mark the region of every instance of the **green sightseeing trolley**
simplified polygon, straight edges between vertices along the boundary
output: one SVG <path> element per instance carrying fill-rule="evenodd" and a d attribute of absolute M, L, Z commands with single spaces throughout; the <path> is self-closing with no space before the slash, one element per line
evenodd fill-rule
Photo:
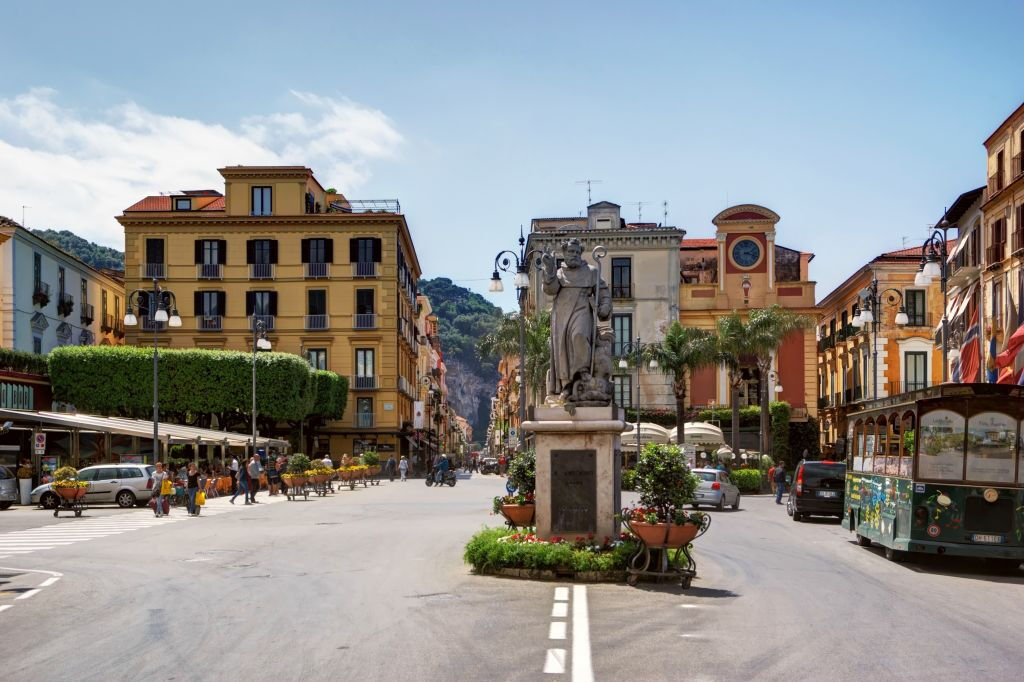
<path fill-rule="evenodd" d="M 847 458 L 846 493 L 843 527 L 856 533 L 860 545 L 881 544 L 889 560 L 901 560 L 908 552 L 982 557 L 1007 570 L 1016 571 L 1024 557 L 1024 387 L 992 384 L 945 384 L 862 403 L 846 416 Z"/>

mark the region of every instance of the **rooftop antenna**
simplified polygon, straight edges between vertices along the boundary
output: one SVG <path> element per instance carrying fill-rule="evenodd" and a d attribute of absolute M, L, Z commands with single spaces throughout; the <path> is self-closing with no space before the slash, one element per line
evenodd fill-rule
<path fill-rule="evenodd" d="M 667 218 L 668 214 L 668 204 L 667 200 L 663 200 L 663 221 L 662 225 L 664 228 L 668 226 Z"/>
<path fill-rule="evenodd" d="M 576 184 L 587 184 L 587 206 L 590 206 L 592 203 L 592 197 L 591 188 L 592 184 L 599 184 L 603 182 L 602 180 L 598 180 L 586 179 L 587 180 L 576 181 Z"/>
<path fill-rule="evenodd" d="M 649 201 L 639 201 L 637 202 L 631 202 L 627 205 L 633 206 L 637 206 L 638 212 L 638 216 L 637 223 L 642 222 L 642 206 L 646 204 L 653 203 Z"/>
<path fill-rule="evenodd" d="M 29 206 L 23 205 L 21 206 L 22 210 L 22 220 L 21 224 L 23 228 L 26 227 L 25 220 L 25 213 L 27 208 L 32 208 Z"/>

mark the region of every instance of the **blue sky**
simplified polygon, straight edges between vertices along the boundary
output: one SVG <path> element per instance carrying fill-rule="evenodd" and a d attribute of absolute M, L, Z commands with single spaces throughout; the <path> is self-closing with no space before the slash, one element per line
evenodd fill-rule
<path fill-rule="evenodd" d="M 69 227 L 96 241 L 121 247 L 122 238 L 113 216 L 146 192 L 220 185 L 216 165 L 268 161 L 309 164 L 322 182 L 357 198 L 399 198 L 410 222 L 425 277 L 444 275 L 484 293 L 496 251 L 513 246 L 520 226 L 536 216 L 577 214 L 587 202 L 580 178 L 602 179 L 593 196 L 623 204 L 627 219 L 637 217 L 631 202 L 650 201 L 644 217 L 660 220 L 660 202 L 669 201 L 669 221 L 696 237 L 712 234 L 711 218 L 729 203 L 758 202 L 780 213 L 779 244 L 817 253 L 812 270 L 820 298 L 864 261 L 885 250 L 919 243 L 947 203 L 984 181 L 984 139 L 1023 99 L 1020 44 L 1005 27 L 1024 26 L 1024 4 L 990 1 L 981 9 L 943 2 L 853 3 L 420 3 L 56 3 L 39 1 L 6 6 L 0 34 L 4 49 L 0 97 L 0 213 L 20 220 L 22 204 L 30 227 Z M 513 295 L 491 299 L 510 308 Z"/>

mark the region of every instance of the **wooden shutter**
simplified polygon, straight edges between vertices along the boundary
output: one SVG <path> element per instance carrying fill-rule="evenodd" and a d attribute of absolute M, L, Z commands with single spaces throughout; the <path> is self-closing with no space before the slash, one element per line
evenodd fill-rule
<path fill-rule="evenodd" d="M 254 311 L 254 292 L 250 291 L 246 291 L 246 315 L 249 316 L 253 315 Z"/>
<path fill-rule="evenodd" d="M 164 263 L 164 240 L 161 238 L 146 238 L 146 262 L 149 263 L 160 264 Z"/>
<path fill-rule="evenodd" d="M 218 313 L 223 316 L 226 316 L 226 293 L 222 291 L 217 292 L 217 303 Z"/>
<path fill-rule="evenodd" d="M 269 259 L 271 264 L 278 264 L 278 240 L 270 240 Z"/>
<path fill-rule="evenodd" d="M 218 264 L 222 265 L 226 264 L 227 240 L 218 240 Z"/>
<path fill-rule="evenodd" d="M 382 238 L 373 238 L 373 258 L 374 262 L 378 263 L 382 262 Z"/>
<path fill-rule="evenodd" d="M 195 291 L 194 294 L 194 315 L 199 316 L 203 314 L 202 302 L 203 296 L 203 291 Z"/>
<path fill-rule="evenodd" d="M 324 240 L 325 243 L 324 248 L 324 253 L 325 255 L 324 259 L 326 263 L 333 263 L 333 238 L 329 238 Z"/>
<path fill-rule="evenodd" d="M 246 264 L 255 264 L 255 240 L 246 240 Z"/>
<path fill-rule="evenodd" d="M 195 263 L 200 265 L 203 261 L 203 240 L 195 240 L 194 245 L 194 249 Z"/>
<path fill-rule="evenodd" d="M 305 264 L 310 262 L 309 256 L 310 254 L 309 239 L 301 239 L 301 262 Z"/>
<path fill-rule="evenodd" d="M 349 258 L 351 263 L 356 263 L 358 260 L 358 240 L 355 238 L 350 238 L 350 254 Z"/>
<path fill-rule="evenodd" d="M 278 295 L 276 291 L 272 291 L 270 294 L 270 315 L 275 316 L 277 315 L 277 309 Z"/>

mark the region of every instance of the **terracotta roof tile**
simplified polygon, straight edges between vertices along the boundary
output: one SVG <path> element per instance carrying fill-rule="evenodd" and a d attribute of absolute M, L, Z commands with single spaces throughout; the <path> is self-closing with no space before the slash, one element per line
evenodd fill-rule
<path fill-rule="evenodd" d="M 201 208 L 200 210 L 207 211 L 221 211 L 225 210 L 225 201 L 224 197 L 220 197 L 215 199 L 207 205 Z"/>
<path fill-rule="evenodd" d="M 125 209 L 125 212 L 142 211 L 171 211 L 171 198 L 168 196 L 148 196 Z"/>
<path fill-rule="evenodd" d="M 882 253 L 879 257 L 882 258 L 920 257 L 921 251 L 921 245 Z M 951 239 L 947 241 L 947 252 L 952 251 L 958 241 L 955 239 Z"/>
<path fill-rule="evenodd" d="M 713 248 L 717 246 L 717 240 L 713 238 L 708 239 L 706 238 L 695 238 L 691 239 L 682 239 L 680 246 L 682 248 Z"/>

